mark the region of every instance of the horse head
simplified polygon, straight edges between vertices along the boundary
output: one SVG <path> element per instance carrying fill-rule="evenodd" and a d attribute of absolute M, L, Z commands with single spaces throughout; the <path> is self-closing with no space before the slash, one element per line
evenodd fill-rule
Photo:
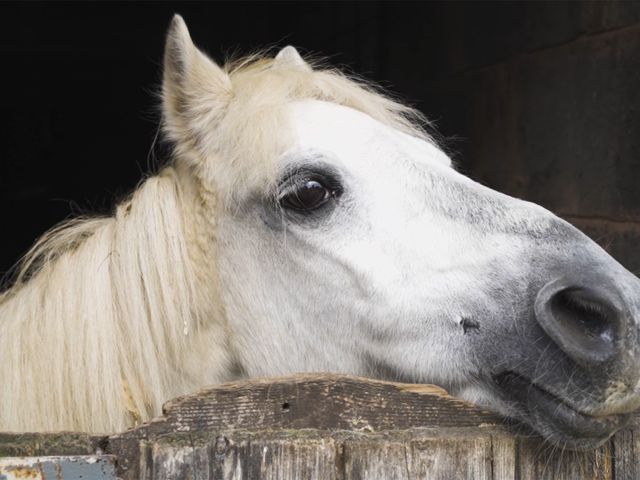
<path fill-rule="evenodd" d="M 239 369 L 247 376 L 282 374 L 301 371 L 330 371 L 440 384 L 457 396 L 527 423 L 551 440 L 580 448 L 595 447 L 624 425 L 640 403 L 640 345 L 638 335 L 640 312 L 640 281 L 577 229 L 540 206 L 504 195 L 473 181 L 454 169 L 448 156 L 412 120 L 413 111 L 336 72 L 315 68 L 289 46 L 272 59 L 224 70 L 193 46 L 183 20 L 176 16 L 169 32 L 165 58 L 164 95 L 165 130 L 175 146 L 177 157 L 208 191 L 215 192 L 215 221 L 217 285 L 230 335 L 230 350 Z"/>

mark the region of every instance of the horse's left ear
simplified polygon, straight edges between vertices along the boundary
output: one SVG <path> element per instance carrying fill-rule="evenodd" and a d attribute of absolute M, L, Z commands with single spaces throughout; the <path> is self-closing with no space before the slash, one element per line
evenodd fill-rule
<path fill-rule="evenodd" d="M 162 95 L 164 128 L 170 139 L 179 142 L 191 138 L 196 138 L 211 131 L 216 121 L 223 113 L 231 95 L 231 83 L 229 77 L 219 66 L 196 47 L 193 43 L 186 25 L 182 17 L 176 14 L 173 18 L 167 34 L 165 46 Z"/>
<path fill-rule="evenodd" d="M 297 50 L 297 49 L 289 45 L 280 50 L 280 52 L 275 56 L 274 61 L 274 65 L 279 66 L 285 66 L 296 67 L 311 70 L 310 66 L 302 57 Z"/>

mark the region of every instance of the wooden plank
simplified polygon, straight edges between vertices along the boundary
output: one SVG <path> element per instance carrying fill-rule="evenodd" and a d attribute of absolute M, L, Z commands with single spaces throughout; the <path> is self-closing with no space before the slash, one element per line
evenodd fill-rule
<path fill-rule="evenodd" d="M 344 479 L 378 479 L 403 480 L 411 478 L 407 456 L 407 447 L 405 441 L 380 441 L 376 439 L 360 439 L 344 443 L 343 451 L 344 459 Z"/>
<path fill-rule="evenodd" d="M 143 462 L 141 480 L 162 479 L 160 478 L 173 479 L 193 479 L 197 477 L 194 471 L 195 450 L 191 444 L 188 437 L 185 438 L 173 437 L 170 442 L 145 442 L 141 444 L 141 461 Z"/>
<path fill-rule="evenodd" d="M 455 437 L 446 437 L 416 440 L 412 441 L 409 446 L 408 461 L 410 478 L 427 478 L 435 480 L 465 479 L 486 480 L 492 479 L 491 450 L 491 437 L 487 435 L 482 435 L 475 438 Z"/>
<path fill-rule="evenodd" d="M 139 474 L 132 468 L 120 474 L 123 479 L 156 480 L 178 478 L 197 480 L 223 479 L 324 478 L 340 480 L 385 478 L 394 479 L 416 478 L 535 479 L 573 480 L 577 478 L 636 479 L 638 466 L 632 457 L 613 452 L 614 445 L 636 439 L 629 431 L 622 431 L 619 438 L 592 452 L 569 452 L 547 446 L 538 439 L 512 436 L 505 430 L 478 428 L 414 429 L 382 433 L 306 430 L 286 430 L 205 434 L 182 432 L 167 434 L 151 440 L 141 440 L 138 445 L 139 451 L 134 456 L 139 462 Z"/>
<path fill-rule="evenodd" d="M 523 437 L 519 439 L 519 450 L 518 467 L 521 480 L 566 479 L 578 478 L 583 479 L 598 479 L 607 480 L 615 478 L 626 478 L 626 471 L 614 472 L 614 459 L 612 453 L 612 442 L 608 442 L 598 449 L 587 451 L 578 451 L 568 450 L 561 445 L 556 446 L 543 443 L 536 439 Z"/>
<path fill-rule="evenodd" d="M 170 478 L 188 478 L 196 480 L 273 479 L 293 480 L 299 478 L 358 479 L 407 479 L 419 478 L 440 479 L 463 478 L 503 480 L 550 479 L 558 480 L 593 479 L 636 479 L 637 464 L 613 465 L 619 458 L 612 453 L 612 442 L 593 452 L 574 452 L 551 447 L 534 438 L 512 437 L 505 431 L 463 428 L 459 429 L 414 429 L 387 433 L 331 432 L 312 430 L 233 432 L 223 435 L 174 434 L 141 443 L 141 475 L 130 470 L 120 475 L 125 479 L 160 480 Z"/>
<path fill-rule="evenodd" d="M 166 431 L 168 427 L 181 431 L 252 430 L 267 428 L 311 428 L 323 430 L 351 430 L 372 432 L 403 429 L 409 427 L 455 427 L 500 424 L 504 422 L 500 417 L 448 395 L 445 391 L 436 386 L 407 384 L 379 381 L 344 375 L 319 374 L 311 375 L 304 374 L 286 377 L 250 380 L 226 384 L 173 400 L 165 405 L 163 421 L 155 421 L 137 430 L 149 434 Z"/>
<path fill-rule="evenodd" d="M 23 455 L 17 452 L 93 453 L 98 450 L 117 456 L 117 473 L 123 480 L 186 478 L 197 480 L 326 478 L 340 480 L 351 478 L 406 478 L 543 479 L 572 480 L 576 478 L 617 479 L 638 479 L 639 424 L 637 420 L 599 449 L 591 452 L 573 452 L 547 445 L 535 434 L 492 414 L 453 398 L 437 387 L 383 382 L 341 375 L 302 375 L 290 377 L 252 380 L 223 385 L 180 398 L 167 404 L 163 416 L 129 431 L 107 437 L 99 437 L 80 434 L 0 434 L 0 455 Z"/>
<path fill-rule="evenodd" d="M 0 433 L 0 457 L 37 456 L 68 455 L 92 455 L 101 452 L 106 446 L 108 436 L 91 435 L 84 433 L 72 433 L 68 432 L 52 433 Z"/>
<path fill-rule="evenodd" d="M 286 377 L 248 380 L 221 385 L 170 401 L 164 407 L 164 416 L 127 432 L 109 438 L 109 452 L 119 455 L 118 471 L 120 475 L 129 474 L 131 479 L 140 474 L 141 441 L 150 441 L 173 432 L 213 433 L 243 431 L 271 431 L 309 429 L 332 432 L 345 431 L 368 433 L 403 430 L 418 427 L 425 428 L 472 427 L 504 424 L 504 419 L 450 396 L 441 388 L 430 385 L 406 384 L 380 381 L 345 375 L 321 374 L 302 374 Z"/>
<path fill-rule="evenodd" d="M 141 444 L 141 480 L 151 480 L 181 478 L 198 480 L 265 479 L 306 479 L 329 480 L 338 479 L 338 459 L 336 443 L 332 438 L 303 435 L 275 435 L 239 436 L 236 440 L 221 436 L 197 439 L 189 434 L 177 434 Z"/>
<path fill-rule="evenodd" d="M 232 478 L 274 480 L 285 479 L 334 480 L 338 478 L 336 467 L 336 449 L 335 442 L 329 438 L 313 439 L 296 437 L 287 439 L 259 439 L 240 443 L 237 447 L 237 470 Z"/>
<path fill-rule="evenodd" d="M 497 480 L 502 479 L 515 479 L 518 471 L 517 466 L 517 442 L 515 436 L 508 436 L 504 434 L 492 434 L 492 450 L 491 454 L 492 466 L 492 478 Z"/>
<path fill-rule="evenodd" d="M 251 380 L 223 385 L 174 400 L 165 405 L 164 416 L 130 431 L 109 438 L 108 451 L 119 456 L 118 471 L 123 478 L 162 478 L 169 475 L 190 475 L 194 478 L 294 478 L 298 475 L 311 476 L 318 470 L 325 478 L 420 478 L 428 474 L 430 478 L 556 478 L 638 478 L 634 436 L 631 441 L 622 433 L 611 442 L 594 452 L 578 453 L 550 447 L 534 434 L 495 415 L 449 396 L 439 387 L 378 381 L 343 375 L 297 375 L 290 377 Z M 188 441 L 178 439 L 177 434 L 187 435 Z"/>
<path fill-rule="evenodd" d="M 612 443 L 612 451 L 614 459 L 613 465 L 617 480 L 636 480 L 640 478 L 640 460 L 637 453 L 640 452 L 640 436 L 637 429 L 633 430 L 625 429 L 614 436 Z"/>
<path fill-rule="evenodd" d="M 116 480 L 115 467 L 115 456 L 56 456 L 34 457 L 8 457 L 0 458 L 0 480 L 6 480 L 32 479 L 37 480 Z"/>

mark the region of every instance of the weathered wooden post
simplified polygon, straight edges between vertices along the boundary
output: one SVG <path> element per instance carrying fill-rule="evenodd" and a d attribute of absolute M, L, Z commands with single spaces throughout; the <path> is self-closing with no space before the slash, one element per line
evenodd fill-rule
<path fill-rule="evenodd" d="M 166 405 L 163 416 L 129 431 L 106 437 L 77 434 L 33 434 L 0 436 L 0 455 L 75 455 L 100 454 L 99 459 L 114 459 L 118 478 L 130 480 L 173 479 L 401 479 L 418 478 L 441 479 L 465 478 L 476 479 L 639 479 L 640 475 L 637 454 L 639 448 L 637 423 L 620 432 L 599 449 L 587 452 L 567 451 L 544 444 L 536 435 L 499 417 L 453 398 L 435 386 L 391 383 L 339 375 L 299 375 L 290 377 L 251 380 L 226 384 L 173 400 Z"/>

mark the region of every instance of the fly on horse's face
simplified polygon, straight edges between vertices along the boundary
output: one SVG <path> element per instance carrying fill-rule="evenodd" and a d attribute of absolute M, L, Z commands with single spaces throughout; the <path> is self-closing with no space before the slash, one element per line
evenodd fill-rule
<path fill-rule="evenodd" d="M 640 405 L 638 322 L 640 315 L 640 281 L 575 228 L 539 206 L 495 192 L 458 173 L 438 146 L 402 133 L 351 108 L 315 100 L 294 101 L 286 110 L 293 133 L 291 148 L 279 159 L 277 188 L 248 195 L 238 210 L 220 220 L 220 255 L 223 296 L 243 367 L 250 376 L 306 371 L 332 371 L 440 384 L 453 394 L 528 423 L 551 440 L 582 449 L 598 445 L 627 422 L 631 412 Z"/>

